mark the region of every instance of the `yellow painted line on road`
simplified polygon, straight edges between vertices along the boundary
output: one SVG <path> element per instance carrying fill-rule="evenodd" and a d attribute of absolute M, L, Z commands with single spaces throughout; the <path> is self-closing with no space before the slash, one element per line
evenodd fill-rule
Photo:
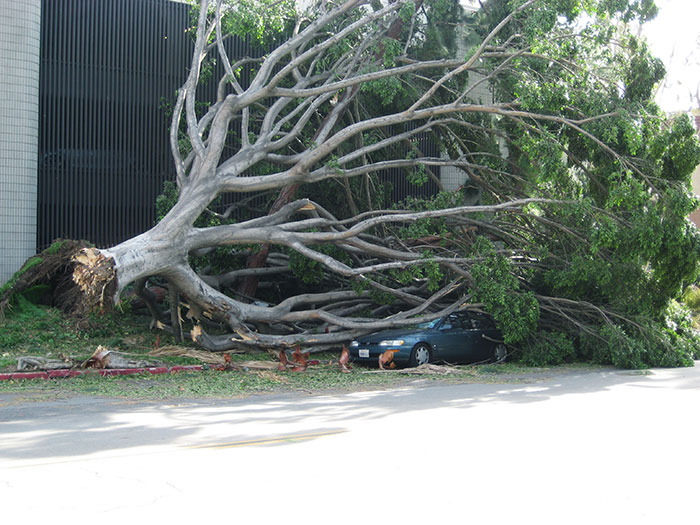
<path fill-rule="evenodd" d="M 309 440 L 321 437 L 340 434 L 347 431 L 342 429 L 336 430 L 320 432 L 300 434 L 289 434 L 276 437 L 262 438 L 250 440 L 245 440 L 222 443 L 217 443 L 191 446 L 186 448 L 205 448 L 218 449 L 251 446 L 272 444 L 289 442 L 290 443 Z"/>

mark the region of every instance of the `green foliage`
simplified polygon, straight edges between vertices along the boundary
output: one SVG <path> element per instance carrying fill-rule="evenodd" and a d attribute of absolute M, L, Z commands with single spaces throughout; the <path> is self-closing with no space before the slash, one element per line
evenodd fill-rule
<path fill-rule="evenodd" d="M 461 204 L 462 194 L 459 192 L 441 192 L 431 197 L 425 198 L 407 197 L 403 202 L 396 205 L 397 208 L 406 210 L 417 211 L 432 211 L 457 206 Z M 452 233 L 446 224 L 445 218 L 428 218 L 415 221 L 404 227 L 399 231 L 399 235 L 405 239 L 417 239 L 431 235 L 448 236 Z"/>
<path fill-rule="evenodd" d="M 68 241 L 62 239 L 54 241 L 48 248 L 47 247 L 44 251 L 45 254 L 56 254 L 65 246 Z"/>
<path fill-rule="evenodd" d="M 286 28 L 296 13 L 296 4 L 290 0 L 235 0 L 225 0 L 222 5 L 222 11 L 221 25 L 223 34 L 231 34 L 243 39 L 250 38 L 255 40 L 260 44 L 265 45 L 277 38 Z M 191 0 L 192 7 L 190 15 L 195 28 L 199 12 L 199 2 Z M 212 6 L 209 16 L 213 18 L 215 10 Z"/>
<path fill-rule="evenodd" d="M 695 328 L 689 311 L 673 301 L 669 306 L 662 322 L 649 322 L 639 330 L 632 327 L 627 328 L 614 324 L 607 324 L 596 329 L 596 334 L 582 337 L 580 341 L 580 351 L 582 358 L 601 364 L 611 364 L 619 368 L 638 369 L 652 367 L 670 367 L 693 366 L 693 359 L 700 357 L 700 334 Z"/>
<path fill-rule="evenodd" d="M 622 367 L 687 365 L 697 346 L 696 337 L 672 302 L 700 273 L 700 233 L 685 219 L 700 203 L 691 195 L 690 176 L 700 159 L 700 148 L 692 122 L 685 116 L 668 122 L 653 101 L 653 91 L 664 75 L 663 64 L 653 56 L 643 40 L 630 34 L 623 22 L 649 19 L 657 12 L 652 0 L 540 0 L 516 16 L 490 43 L 477 65 L 498 103 L 481 113 L 434 115 L 422 120 L 371 129 L 336 148 L 309 170 L 324 169 L 337 178 L 302 186 L 298 193 L 319 203 L 339 218 L 387 207 L 388 185 L 376 186 L 377 176 L 340 180 L 347 170 L 400 157 L 416 163 L 404 172 L 409 183 L 421 187 L 429 178 L 418 138 L 368 152 L 363 158 L 340 164 L 347 153 L 431 122 L 430 136 L 449 156 L 463 160 L 468 179 L 463 192 L 444 192 L 427 199 L 410 198 L 394 206 L 401 210 L 428 211 L 463 205 L 468 202 L 499 203 L 526 197 L 557 199 L 566 203 L 529 205 L 526 209 L 473 214 L 456 219 L 430 218 L 406 224 L 385 224 L 365 234 L 388 238 L 387 246 L 403 245 L 422 252 L 421 264 L 371 276 L 384 286 L 425 285 L 421 293 L 434 292 L 456 276 L 436 262 L 436 256 L 454 257 L 471 278 L 463 292 L 493 315 L 507 343 L 523 345 L 523 362 L 545 366 L 581 358 Z M 464 14 L 457 0 L 425 0 L 417 11 L 414 2 L 404 2 L 398 11 L 400 24 L 392 25 L 392 37 L 372 43 L 364 37 L 383 26 L 387 19 L 336 41 L 313 60 L 314 73 L 329 80 L 341 78 L 333 68 L 354 50 L 363 49 L 361 73 L 389 69 L 421 60 L 473 55 L 484 36 L 526 0 L 491 0 L 478 13 Z M 354 95 L 356 104 L 337 123 L 344 130 L 362 120 L 403 111 L 431 88 L 446 70 L 439 68 L 364 83 Z M 269 42 L 284 29 L 294 4 L 262 2 L 227 3 L 224 31 Z M 281 295 L 338 288 L 322 264 L 290 250 L 290 265 L 297 280 L 277 284 Z M 448 105 L 463 93 L 460 102 L 475 102 L 468 71 L 449 77 L 422 107 Z M 318 149 L 317 127 L 349 90 L 315 108 L 309 126 L 284 154 Z M 206 265 L 222 270 L 237 265 L 229 248 L 219 248 L 194 266 Z M 360 19 L 360 11 L 352 11 L 304 49 L 309 48 Z M 159 221 L 177 201 L 177 189 L 171 182 L 157 202 Z M 334 246 L 314 246 L 317 251 L 350 265 L 345 253 Z M 250 139 L 254 141 L 264 114 L 255 106 L 250 113 Z M 371 288 L 374 303 L 401 307 L 392 295 Z M 245 174 L 262 175 L 278 172 L 281 166 L 261 162 Z M 222 219 L 206 211 L 194 225 L 218 225 Z M 279 118 L 299 108 L 302 101 L 293 100 Z M 190 151 L 186 135 L 182 135 L 181 151 Z M 301 28 L 319 15 L 310 11 Z M 367 285 L 359 278 L 353 284 L 359 291 Z M 270 9 L 269 19 L 259 16 L 259 9 Z M 284 79 L 280 87 L 292 87 L 295 81 Z M 299 71 L 303 76 L 310 64 L 301 64 Z M 373 2 L 370 9 L 381 9 L 382 2 Z"/>
<path fill-rule="evenodd" d="M 694 314 L 700 313 L 700 288 L 694 285 L 690 285 L 692 286 L 688 286 L 681 297 L 682 304 L 690 310 Z"/>
<path fill-rule="evenodd" d="M 593 118 L 582 126 L 590 137 L 554 121 L 531 126 L 523 122 L 503 123 L 503 131 L 515 137 L 510 159 L 518 166 L 528 195 L 571 200 L 572 205 L 536 206 L 528 211 L 541 220 L 532 236 L 531 253 L 537 253 L 541 264 L 527 280 L 538 294 L 585 302 L 614 311 L 628 321 L 597 334 L 605 340 L 618 340 L 621 344 L 613 349 L 590 351 L 581 343 L 584 354 L 599 361 L 624 366 L 675 366 L 687 364 L 687 354 L 667 350 L 678 337 L 666 331 L 662 320 L 670 303 L 687 284 L 697 279 L 700 244 L 699 232 L 685 218 L 699 205 L 690 192 L 690 175 L 700 160 L 697 137 L 689 119 L 684 116 L 668 123 L 651 100 L 654 87 L 664 75 L 663 66 L 651 55 L 643 42 L 620 33 L 616 20 L 654 14 L 649 2 L 570 2 L 604 18 L 581 21 L 580 32 L 591 39 L 571 41 L 564 45 L 567 27 L 560 18 L 549 28 L 549 37 L 529 31 L 530 43 L 539 54 L 551 57 L 546 64 L 539 58 L 523 58 L 512 74 L 504 75 L 497 83 L 497 94 L 507 100 L 518 99 L 526 110 L 569 119 L 606 114 L 606 118 Z M 560 13 L 565 4 L 554 2 L 539 8 Z M 610 53 L 609 44 L 615 39 L 622 44 L 620 52 Z M 581 334 L 583 339 L 597 345 L 595 336 Z M 576 66 L 572 69 L 552 60 L 564 60 Z M 561 327 L 575 331 L 581 327 Z"/>
<path fill-rule="evenodd" d="M 537 333 L 522 344 L 521 349 L 522 353 L 519 359 L 524 364 L 529 366 L 542 367 L 559 365 L 574 361 L 576 357 L 576 350 L 573 342 L 564 332 L 556 332 L 543 330 Z"/>
<path fill-rule="evenodd" d="M 318 284 L 323 280 L 324 276 L 323 268 L 322 264 L 316 261 L 298 253 L 299 252 L 291 251 L 290 256 L 289 265 L 295 277 L 299 279 L 304 283 L 309 285 Z"/>
<path fill-rule="evenodd" d="M 323 264 L 293 250 L 290 250 L 289 257 L 289 265 L 295 277 L 301 280 L 305 285 L 315 285 L 321 283 L 325 276 Z M 321 245 L 316 247 L 317 253 L 328 255 L 345 264 L 351 264 L 349 256 L 342 250 L 333 245 Z"/>
<path fill-rule="evenodd" d="M 412 2 L 405 2 L 399 10 L 399 15 L 401 19 L 404 23 L 409 23 L 411 19 L 415 13 L 415 4 Z"/>
<path fill-rule="evenodd" d="M 682 335 L 667 328 L 653 332 L 648 337 L 632 337 L 618 326 L 610 325 L 601 329 L 601 335 L 605 338 L 611 361 L 614 366 L 621 368 L 638 369 L 652 367 L 670 367 L 693 366 L 693 354 L 697 352 L 698 346 L 698 338 L 688 334 Z"/>
<path fill-rule="evenodd" d="M 28 259 L 20 269 L 4 284 L 0 288 L 0 297 L 13 288 L 21 278 L 23 274 L 27 272 L 30 269 L 42 263 L 43 259 L 39 256 L 35 256 Z M 14 297 L 10 299 L 14 302 Z"/>
<path fill-rule="evenodd" d="M 695 168 L 700 162 L 700 145 L 697 139 L 696 131 L 688 115 L 675 117 L 670 127 L 659 133 L 650 148 L 655 155 L 660 158 L 659 162 L 662 166 L 661 175 L 665 180 L 678 180 L 690 185 L 690 178 Z"/>
<path fill-rule="evenodd" d="M 407 178 L 408 182 L 412 184 L 417 186 L 421 186 L 425 184 L 428 180 L 428 174 L 426 168 L 424 164 L 418 163 L 414 169 L 408 171 Z M 417 148 L 413 147 L 406 156 L 407 159 L 413 159 L 417 158 L 418 154 Z"/>
<path fill-rule="evenodd" d="M 402 285 L 416 284 L 420 281 L 426 281 L 428 285 L 428 290 L 432 292 L 439 290 L 444 283 L 445 274 L 442 268 L 433 258 L 432 254 L 427 250 L 422 253 L 423 262 L 419 265 L 413 265 L 400 269 L 392 269 L 389 274 L 392 279 Z"/>
<path fill-rule="evenodd" d="M 601 336 L 605 339 L 605 344 L 610 355 L 610 360 L 614 366 L 620 368 L 637 369 L 646 368 L 646 364 L 644 359 L 645 349 L 645 345 L 637 339 L 631 337 L 620 327 L 616 325 L 607 325 L 601 329 Z"/>
<path fill-rule="evenodd" d="M 422 274 L 428 279 L 428 289 L 432 292 L 439 290 L 444 281 L 444 274 L 440 266 L 432 259 L 429 258 L 422 266 Z"/>
<path fill-rule="evenodd" d="M 511 344 L 524 340 L 534 332 L 539 318 L 539 304 L 532 293 L 522 291 L 510 260 L 504 256 L 497 253 L 492 243 L 484 237 L 480 237 L 474 245 L 474 254 L 483 260 L 471 266 L 472 286 L 472 301 L 483 303 L 486 311 L 492 315 L 502 333 L 506 343 Z"/>
<path fill-rule="evenodd" d="M 366 95 L 377 97 L 381 102 L 382 106 L 387 107 L 392 104 L 402 91 L 402 82 L 396 77 L 389 77 L 371 81 L 363 84 L 361 89 Z"/>
<path fill-rule="evenodd" d="M 700 359 L 700 332 L 693 319 L 693 312 L 689 308 L 682 304 L 672 300 L 667 310 L 665 318 L 665 326 L 662 332 L 677 355 L 676 359 L 682 362 L 679 366 L 694 366 L 690 359 Z"/>
<path fill-rule="evenodd" d="M 155 205 L 156 211 L 156 223 L 160 222 L 175 205 L 177 202 L 179 196 L 179 192 L 175 183 L 171 181 L 165 181 L 163 185 L 163 191 L 156 199 Z"/>

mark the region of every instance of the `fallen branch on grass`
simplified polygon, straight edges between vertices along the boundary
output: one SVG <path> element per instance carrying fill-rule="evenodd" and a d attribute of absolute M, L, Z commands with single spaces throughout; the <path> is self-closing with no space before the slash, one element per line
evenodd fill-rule
<path fill-rule="evenodd" d="M 172 345 L 152 349 L 147 355 L 151 356 L 184 357 L 193 358 L 210 365 L 219 366 L 226 366 L 226 361 L 224 355 L 176 345 Z"/>
<path fill-rule="evenodd" d="M 105 369 L 110 368 L 114 369 L 137 368 L 142 368 L 155 367 L 162 364 L 151 361 L 129 359 L 124 355 L 114 351 L 110 350 L 100 344 L 91 357 L 81 364 L 81 368 L 92 368 Z"/>
<path fill-rule="evenodd" d="M 26 356 L 17 358 L 17 371 L 27 371 L 50 370 L 68 369 L 73 368 L 79 364 L 75 359 L 67 356 L 62 356 L 62 359 L 51 359 L 43 357 L 29 356 Z"/>

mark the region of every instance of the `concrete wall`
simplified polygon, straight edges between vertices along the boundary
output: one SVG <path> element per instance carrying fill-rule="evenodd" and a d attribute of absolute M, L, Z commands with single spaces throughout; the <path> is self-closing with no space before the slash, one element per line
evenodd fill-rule
<path fill-rule="evenodd" d="M 41 0 L 0 0 L 0 12 L 4 15 L 0 28 L 0 263 L 0 283 L 4 283 L 36 250 L 36 215 L 39 82 Z"/>

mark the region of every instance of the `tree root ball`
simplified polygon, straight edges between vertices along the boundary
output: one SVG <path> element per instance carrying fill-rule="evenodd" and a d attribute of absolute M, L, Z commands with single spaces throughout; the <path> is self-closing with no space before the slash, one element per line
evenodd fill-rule
<path fill-rule="evenodd" d="M 72 278 L 74 283 L 82 293 L 79 296 L 79 301 L 75 303 L 75 307 L 82 309 L 84 314 L 90 311 L 110 311 L 113 307 L 113 298 L 117 288 L 117 278 L 113 259 L 105 257 L 97 248 L 83 248 L 71 258 L 74 268 Z"/>
<path fill-rule="evenodd" d="M 15 304 L 18 296 L 27 295 L 34 289 L 41 288 L 46 290 L 37 302 L 60 308 L 63 312 L 75 317 L 83 317 L 92 311 L 109 311 L 113 306 L 113 297 L 117 288 L 116 273 L 113 260 L 106 258 L 98 249 L 91 247 L 87 241 L 65 240 L 57 240 L 39 254 L 27 260 L 20 270 L 0 289 L 0 316 Z"/>

